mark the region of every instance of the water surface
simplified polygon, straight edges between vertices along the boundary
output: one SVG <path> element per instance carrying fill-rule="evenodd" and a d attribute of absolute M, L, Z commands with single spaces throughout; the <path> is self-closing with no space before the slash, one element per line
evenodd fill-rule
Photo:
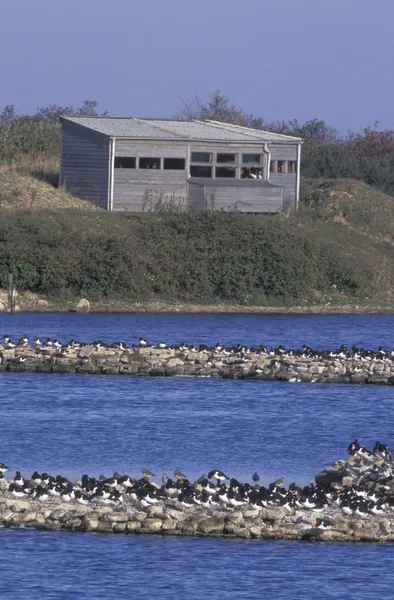
<path fill-rule="evenodd" d="M 0 373 L 1 435 L 0 460 L 29 475 L 36 469 L 70 476 L 109 474 L 116 470 L 138 476 L 143 465 L 158 475 L 179 468 L 192 478 L 217 467 L 248 480 L 256 469 L 265 484 L 282 475 L 287 481 L 310 482 L 315 473 L 331 461 L 344 456 L 348 442 L 357 437 L 369 447 L 378 439 L 394 446 L 392 410 L 393 391 L 392 387 L 331 385 L 183 378 L 144 378 L 76 375 Z M 127 599 L 132 597 L 197 598 L 208 594 L 212 598 L 249 598 L 262 597 L 315 599 L 317 594 L 329 598 L 356 597 L 360 599 L 389 596 L 394 583 L 391 565 L 392 545 L 329 544 L 136 536 L 80 534 L 0 529 L 0 557 L 3 567 L 2 597 L 16 599 L 45 598 Z M 305 343 L 314 347 L 339 347 L 341 343 L 376 348 L 380 345 L 392 347 L 393 316 L 179 315 L 132 315 L 21 314 L 0 316 L 0 332 L 18 338 L 23 334 L 56 337 L 64 341 L 71 339 L 137 342 L 140 335 L 155 343 L 164 338 L 167 342 L 271 344 L 298 347 Z"/>

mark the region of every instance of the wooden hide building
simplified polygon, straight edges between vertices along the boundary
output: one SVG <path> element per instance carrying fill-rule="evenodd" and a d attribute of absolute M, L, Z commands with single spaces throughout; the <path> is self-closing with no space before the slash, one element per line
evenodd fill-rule
<path fill-rule="evenodd" d="M 261 213 L 276 213 L 284 210 L 296 210 L 298 206 L 300 178 L 301 139 L 283 135 L 215 121 L 187 121 L 152 119 L 100 117 L 62 117 L 61 184 L 71 193 L 111 211 L 141 212 L 145 211 L 190 210 L 194 211 L 217 210 Z"/>

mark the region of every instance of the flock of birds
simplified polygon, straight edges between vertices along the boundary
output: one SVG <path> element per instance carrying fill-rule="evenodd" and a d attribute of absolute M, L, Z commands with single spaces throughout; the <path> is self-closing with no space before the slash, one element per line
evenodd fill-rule
<path fill-rule="evenodd" d="M 14 497 L 42 501 L 57 498 L 64 502 L 74 502 L 85 505 L 100 504 L 121 507 L 128 504 L 142 509 L 159 503 L 185 507 L 200 506 L 207 509 L 219 508 L 229 510 L 245 507 L 256 509 L 280 507 L 290 514 L 298 510 L 307 510 L 318 515 L 323 512 L 324 517 L 317 520 L 314 526 L 328 530 L 333 524 L 327 516 L 342 513 L 347 516 L 368 517 L 372 515 L 394 515 L 394 497 L 392 493 L 394 460 L 392 451 L 384 444 L 376 442 L 373 452 L 365 448 L 356 440 L 347 447 L 353 464 L 370 467 L 361 482 L 350 486 L 337 483 L 327 487 L 311 484 L 302 488 L 292 482 L 286 489 L 283 477 L 266 486 L 259 484 L 259 475 L 255 472 L 252 478 L 253 483 L 242 483 L 234 478 L 229 478 L 223 471 L 216 469 L 192 482 L 178 469 L 174 471 L 173 478 L 163 473 L 160 485 L 151 479 L 156 476 L 146 468 L 142 468 L 142 477 L 138 479 L 116 473 L 108 478 L 102 475 L 97 479 L 84 474 L 79 482 L 74 483 L 60 475 L 54 476 L 36 471 L 28 481 L 18 470 L 12 480 L 7 480 L 8 490 Z M 5 479 L 4 475 L 9 469 L 4 463 L 0 463 L 0 478 Z"/>
<path fill-rule="evenodd" d="M 308 358 L 319 360 L 337 359 L 343 361 L 382 362 L 394 362 L 394 349 L 388 350 L 380 346 L 377 351 L 353 346 L 350 349 L 343 345 L 334 350 L 324 349 L 316 350 L 307 345 L 303 345 L 301 349 L 287 349 L 281 345 L 268 348 L 262 344 L 256 347 L 250 347 L 240 344 L 229 347 L 219 343 L 213 346 L 202 344 L 196 346 L 183 343 L 177 345 L 168 345 L 163 341 L 151 346 L 145 338 L 140 337 L 137 345 L 129 346 L 123 342 L 106 343 L 102 341 L 95 341 L 90 344 L 72 340 L 64 344 L 58 340 L 49 338 L 44 340 L 36 336 L 31 344 L 27 335 L 23 335 L 18 342 L 14 342 L 9 335 L 4 335 L 3 340 L 3 347 L 7 349 L 30 346 L 39 349 L 54 349 L 60 354 L 66 354 L 70 352 L 77 352 L 88 345 L 93 346 L 96 350 L 113 349 L 125 350 L 129 348 L 143 348 L 174 349 L 181 352 L 203 352 L 209 354 L 235 355 L 242 357 L 246 357 L 251 354 L 260 354 L 278 358 Z"/>

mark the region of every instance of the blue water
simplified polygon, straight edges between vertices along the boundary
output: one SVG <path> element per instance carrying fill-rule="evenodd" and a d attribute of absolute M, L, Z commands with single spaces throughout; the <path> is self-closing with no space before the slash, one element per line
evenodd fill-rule
<path fill-rule="evenodd" d="M 331 461 L 344 456 L 348 443 L 356 437 L 369 447 L 378 439 L 393 446 L 394 429 L 392 415 L 393 388 L 389 387 L 302 384 L 255 381 L 222 381 L 205 379 L 109 377 L 0 373 L 1 433 L 0 460 L 30 476 L 35 469 L 68 476 L 111 474 L 115 470 L 137 476 L 144 465 L 158 475 L 179 468 L 192 478 L 213 468 L 222 468 L 238 478 L 248 480 L 256 469 L 264 483 L 284 475 L 287 481 L 310 482 L 315 473 Z M 0 598 L 56 598 L 122 599 L 158 595 L 162 598 L 246 598 L 262 597 L 315 599 L 317 595 L 329 598 L 356 597 L 360 600 L 391 595 L 394 578 L 391 567 L 392 545 L 328 544 L 134 536 L 107 536 L 0 529 L 0 558 L 3 574 Z M 156 315 L 132 315 L 21 314 L 0 316 L 0 333 L 17 338 L 24 334 L 56 337 L 64 341 L 69 339 L 137 342 L 140 335 L 155 343 L 162 339 L 168 342 L 272 344 L 299 347 L 304 343 L 316 347 L 337 347 L 342 343 L 373 348 L 393 346 L 394 316 Z"/>

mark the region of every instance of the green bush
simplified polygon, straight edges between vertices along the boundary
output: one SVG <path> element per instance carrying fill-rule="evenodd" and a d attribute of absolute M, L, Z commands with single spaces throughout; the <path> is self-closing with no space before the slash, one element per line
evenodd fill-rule
<path fill-rule="evenodd" d="M 6 287 L 9 272 L 13 273 L 18 288 L 58 296 L 66 290 L 73 294 L 86 294 L 92 297 L 137 297 L 200 301 L 232 301 L 249 304 L 256 295 L 286 299 L 307 295 L 311 289 L 326 290 L 334 285 L 345 292 L 354 293 L 360 285 L 356 275 L 350 267 L 339 263 L 338 257 L 328 250 L 321 240 L 315 239 L 302 229 L 295 227 L 293 219 L 222 213 L 209 213 L 197 215 L 174 215 L 143 218 L 104 213 L 76 213 L 72 211 L 3 213 L 0 223 L 0 287 Z"/>

